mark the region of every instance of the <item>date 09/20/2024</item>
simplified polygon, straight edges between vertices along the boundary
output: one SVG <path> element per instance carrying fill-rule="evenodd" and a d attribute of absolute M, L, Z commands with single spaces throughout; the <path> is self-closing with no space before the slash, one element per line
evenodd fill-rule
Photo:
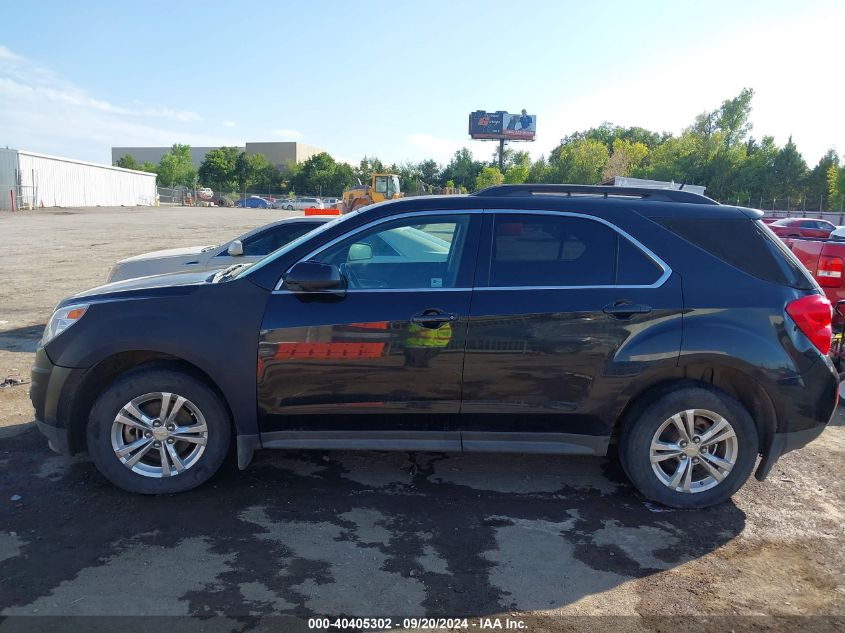
<path fill-rule="evenodd" d="M 490 617 L 468 618 L 403 618 L 402 620 L 390 618 L 373 618 L 360 617 L 356 618 L 309 618 L 307 628 L 317 630 L 330 630 L 361 629 L 386 630 L 392 629 L 403 630 L 469 629 L 488 630 L 526 630 L 525 622 L 519 619 Z"/>

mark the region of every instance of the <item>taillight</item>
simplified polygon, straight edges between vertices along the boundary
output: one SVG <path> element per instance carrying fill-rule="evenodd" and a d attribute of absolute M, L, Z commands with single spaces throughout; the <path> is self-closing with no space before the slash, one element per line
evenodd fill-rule
<path fill-rule="evenodd" d="M 843 270 L 845 262 L 839 257 L 822 255 L 819 259 L 816 276 L 821 286 L 830 287 L 840 287 L 843 276 Z"/>
<path fill-rule="evenodd" d="M 826 355 L 830 351 L 832 331 L 831 326 L 832 315 L 830 302 L 825 296 L 813 294 L 805 296 L 786 305 L 786 311 L 801 331 L 819 351 Z"/>

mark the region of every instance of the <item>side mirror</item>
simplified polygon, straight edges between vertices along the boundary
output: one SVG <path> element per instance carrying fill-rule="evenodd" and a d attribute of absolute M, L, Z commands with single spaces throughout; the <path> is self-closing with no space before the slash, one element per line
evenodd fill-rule
<path fill-rule="evenodd" d="M 345 280 L 337 266 L 318 262 L 305 261 L 295 264 L 285 276 L 284 284 L 285 288 L 293 291 L 314 292 L 341 290 L 345 289 Z"/>
<path fill-rule="evenodd" d="M 243 255 L 243 243 L 239 240 L 235 240 L 229 244 L 227 251 L 229 256 L 237 257 Z"/>
<path fill-rule="evenodd" d="M 348 252 L 347 261 L 352 262 L 368 261 L 372 259 L 373 255 L 373 250 L 371 245 L 363 243 L 353 243 L 350 247 Z"/>

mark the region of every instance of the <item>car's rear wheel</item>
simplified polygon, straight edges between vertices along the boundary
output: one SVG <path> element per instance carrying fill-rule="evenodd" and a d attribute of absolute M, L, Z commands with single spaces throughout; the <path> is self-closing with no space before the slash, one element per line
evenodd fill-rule
<path fill-rule="evenodd" d="M 87 435 L 88 449 L 97 468 L 110 482 L 128 491 L 146 494 L 174 493 L 189 490 L 205 482 L 219 469 L 228 451 L 231 431 L 228 414 L 218 395 L 203 382 L 188 374 L 175 370 L 150 367 L 136 369 L 117 379 L 100 395 L 90 413 Z"/>
<path fill-rule="evenodd" d="M 746 481 L 754 465 L 758 451 L 758 437 L 755 424 L 743 406 L 728 394 L 711 389 L 692 387 L 670 392 L 658 398 L 642 409 L 634 419 L 626 420 L 620 440 L 620 454 L 626 472 L 639 491 L 648 498 L 668 506 L 682 508 L 698 508 L 713 505 L 729 499 Z"/>

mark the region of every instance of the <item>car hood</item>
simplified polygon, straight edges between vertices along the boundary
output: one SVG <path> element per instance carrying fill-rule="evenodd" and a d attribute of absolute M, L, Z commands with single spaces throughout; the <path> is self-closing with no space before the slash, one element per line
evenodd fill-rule
<path fill-rule="evenodd" d="M 95 287 L 72 296 L 62 301 L 61 306 L 76 302 L 80 299 L 91 299 L 119 297 L 125 297 L 129 295 L 146 296 L 163 294 L 169 291 L 175 294 L 187 291 L 192 287 L 211 284 L 209 280 L 214 274 L 207 271 L 182 272 L 135 278 L 115 282 Z"/>
<path fill-rule="evenodd" d="M 206 245 L 202 246 L 195 246 L 179 248 L 166 249 L 145 253 L 118 261 L 118 264 L 148 260 L 176 257 L 193 256 L 197 256 L 205 249 L 216 247 L 214 245 Z"/>

